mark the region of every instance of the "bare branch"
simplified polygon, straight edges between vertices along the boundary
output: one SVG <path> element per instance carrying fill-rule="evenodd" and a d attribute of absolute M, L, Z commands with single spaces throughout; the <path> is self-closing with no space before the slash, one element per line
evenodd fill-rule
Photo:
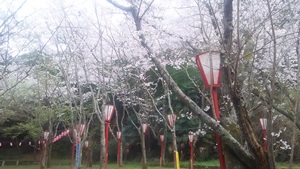
<path fill-rule="evenodd" d="M 116 7 L 122 10 L 127 12 L 131 12 L 133 9 L 133 7 L 127 7 L 120 4 L 112 0 L 107 0 L 107 1 Z"/>
<path fill-rule="evenodd" d="M 155 0 L 152 0 L 143 13 L 140 17 L 141 20 L 143 17 L 150 8 L 154 1 Z"/>

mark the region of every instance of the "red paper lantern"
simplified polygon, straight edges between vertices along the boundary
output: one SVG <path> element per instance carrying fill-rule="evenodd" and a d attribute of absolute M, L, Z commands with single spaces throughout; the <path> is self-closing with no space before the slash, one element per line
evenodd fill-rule
<path fill-rule="evenodd" d="M 175 124 L 177 116 L 174 114 L 169 114 L 168 116 L 167 114 L 168 121 L 171 128 L 173 128 Z"/>
<path fill-rule="evenodd" d="M 189 141 L 191 144 L 194 140 L 194 135 L 191 133 L 188 134 Z"/>
<path fill-rule="evenodd" d="M 74 129 L 74 133 L 76 137 L 81 137 L 83 135 L 85 128 L 86 125 L 84 124 L 77 124 L 76 127 L 76 132 Z"/>
<path fill-rule="evenodd" d="M 81 124 L 80 127 L 80 136 L 82 136 L 84 132 L 86 124 L 85 126 L 85 124 Z"/>
<path fill-rule="evenodd" d="M 84 142 L 86 149 L 89 145 L 89 141 L 86 141 Z"/>
<path fill-rule="evenodd" d="M 201 53 L 196 56 L 196 62 L 203 79 L 205 86 L 209 88 L 212 84 L 213 87 L 220 87 L 220 73 L 221 75 L 220 66 L 220 52 L 212 51 L 208 51 L 210 52 L 205 52 Z"/>
<path fill-rule="evenodd" d="M 160 141 L 163 142 L 164 140 L 164 135 L 160 135 Z"/>
<path fill-rule="evenodd" d="M 117 133 L 117 139 L 121 139 L 122 134 L 119 130 Z"/>
<path fill-rule="evenodd" d="M 143 133 L 145 134 L 147 129 L 148 125 L 147 123 L 143 123 L 142 126 Z"/>
<path fill-rule="evenodd" d="M 47 140 L 49 136 L 49 132 L 44 132 L 44 139 Z"/>
<path fill-rule="evenodd" d="M 265 118 L 260 118 L 260 120 L 261 126 L 263 130 L 266 130 L 267 126 L 267 119 Z"/>
<path fill-rule="evenodd" d="M 114 106 L 112 105 L 105 105 L 104 111 L 105 115 L 104 113 L 105 117 L 104 115 L 105 121 L 110 122 L 112 117 L 112 115 L 114 112 Z"/>

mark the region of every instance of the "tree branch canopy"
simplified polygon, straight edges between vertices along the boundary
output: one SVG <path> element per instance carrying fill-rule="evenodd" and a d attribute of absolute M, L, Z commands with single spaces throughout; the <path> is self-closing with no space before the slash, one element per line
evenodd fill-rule
<path fill-rule="evenodd" d="M 294 122 L 294 118 L 292 114 L 282 109 L 281 109 L 275 105 L 274 104 L 272 105 L 275 110 L 286 117 L 287 118 L 293 122 Z M 267 103 L 268 105 L 269 103 L 269 99 L 268 101 L 265 97 L 264 99 L 262 96 L 261 97 L 258 90 L 253 90 L 252 93 L 263 101 Z M 300 130 L 300 124 L 297 120 L 296 122 L 296 125 L 299 130 Z"/>
<path fill-rule="evenodd" d="M 141 34 L 140 37 L 140 42 L 141 46 L 147 50 L 147 54 L 145 57 L 151 58 L 151 60 L 157 68 L 160 74 L 166 82 L 170 87 L 170 88 L 181 101 L 188 107 L 189 107 L 192 112 L 199 115 L 202 120 L 215 131 L 220 135 L 225 144 L 229 146 L 240 160 L 241 161 L 250 168 L 255 168 L 255 159 L 253 155 L 246 149 L 223 127 L 219 124 L 219 122 L 212 118 L 208 115 L 191 99 L 181 90 L 177 84 L 170 75 L 165 68 L 157 58 L 153 56 L 153 52 L 151 48 L 147 43 L 143 34 Z M 141 23 L 141 19 L 137 18 L 134 18 L 135 23 L 137 32 L 142 30 Z M 132 10 L 127 10 L 129 8 L 124 8 L 126 10 L 122 8 L 118 8 L 124 11 L 129 12 L 133 15 L 133 11 L 135 11 L 138 9 Z M 116 4 L 116 5 L 112 4 L 117 7 L 121 5 Z"/>

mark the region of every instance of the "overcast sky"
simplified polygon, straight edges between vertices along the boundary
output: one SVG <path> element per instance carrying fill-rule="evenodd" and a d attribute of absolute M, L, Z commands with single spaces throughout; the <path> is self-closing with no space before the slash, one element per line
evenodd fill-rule
<path fill-rule="evenodd" d="M 34 33 L 41 43 L 35 43 L 39 45 L 44 44 L 51 38 L 51 32 L 53 32 L 62 20 L 67 19 L 63 17 L 66 16 L 68 20 L 74 22 L 75 25 L 80 22 L 81 26 L 85 27 L 90 20 L 90 23 L 96 23 L 96 19 L 95 6 L 97 9 L 97 15 L 102 25 L 101 25 L 103 29 L 109 28 L 118 29 L 119 32 L 129 32 L 125 29 L 124 22 L 130 22 L 130 20 L 124 20 L 125 17 L 123 12 L 105 0 L 2 0 L 0 9 L 9 13 L 11 13 L 24 4 L 17 14 L 17 19 L 20 21 L 24 19 L 26 24 L 25 29 Z M 153 12 L 149 14 L 154 16 L 150 21 L 160 29 L 169 29 L 168 31 L 173 34 L 181 32 L 180 34 L 183 38 L 185 33 L 190 33 L 190 31 L 186 31 L 189 24 L 184 23 L 183 19 L 188 19 L 192 17 L 188 17 L 192 11 L 189 6 L 195 6 L 194 2 L 190 0 L 183 1 L 167 0 L 155 0 L 153 4 Z M 125 4 L 125 0 L 114 0 Z M 153 36 L 154 39 L 163 39 L 159 37 Z M 145 4 L 143 7 L 148 8 Z M 150 39 L 149 40 L 154 42 L 154 40 Z M 163 19 L 157 19 L 158 18 L 165 18 Z M 171 42 L 166 44 L 172 44 Z M 28 52 L 27 50 L 22 52 Z M 155 33 L 154 35 L 159 35 Z M 152 19 L 156 17 L 156 19 Z"/>

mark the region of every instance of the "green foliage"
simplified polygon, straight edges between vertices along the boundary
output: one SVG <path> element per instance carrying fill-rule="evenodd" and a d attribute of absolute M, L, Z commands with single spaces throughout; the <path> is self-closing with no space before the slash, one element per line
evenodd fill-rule
<path fill-rule="evenodd" d="M 21 55 L 16 59 L 16 63 L 19 65 L 23 65 L 27 67 L 32 67 L 36 65 L 41 59 L 41 54 L 37 51 L 33 51 L 33 52 Z"/>
<path fill-rule="evenodd" d="M 0 120 L 0 124 L 2 125 L 7 119 L 16 115 L 16 112 L 12 110 L 8 109 L 2 109 L 2 112 Z"/>
<path fill-rule="evenodd" d="M 41 131 L 42 133 L 42 128 L 32 123 L 28 122 L 26 123 L 19 123 L 10 127 L 7 127 L 2 129 L 3 135 L 4 136 L 8 138 L 10 138 L 14 140 L 16 139 L 20 139 L 20 137 L 25 140 L 29 139 L 33 139 L 34 140 L 39 138 Z"/>
<path fill-rule="evenodd" d="M 131 142 L 135 140 L 138 141 L 140 140 L 140 137 L 138 132 L 136 128 L 132 125 L 131 124 L 130 119 L 128 118 L 126 118 L 126 120 L 124 124 L 123 132 L 121 133 L 125 133 L 123 135 L 123 139 L 125 139 L 125 141 Z M 130 117 L 134 120 L 138 120 L 137 119 L 136 117 L 132 115 L 132 117 Z"/>
<path fill-rule="evenodd" d="M 180 88 L 181 90 L 193 100 L 197 103 L 200 103 L 201 98 L 200 100 L 199 94 L 196 87 L 201 86 L 202 86 L 202 81 L 197 68 L 195 66 L 183 65 L 182 65 L 180 69 L 177 69 L 171 66 L 166 67 L 169 73 Z M 172 95 L 171 96 L 172 102 L 172 106 L 175 112 L 187 112 L 188 110 L 184 105 L 176 96 Z M 157 98 L 161 97 L 165 93 L 161 82 L 157 88 L 156 95 Z M 156 73 L 151 72 L 150 76 L 153 81 L 158 80 L 157 73 Z M 197 86 L 194 85 L 195 82 Z M 162 105 L 157 105 L 160 106 Z"/>
<path fill-rule="evenodd" d="M 48 123 L 49 118 L 52 119 L 53 122 L 61 122 L 66 123 L 66 124 L 70 122 L 71 116 L 70 110 L 68 106 L 61 105 L 59 106 L 52 107 L 44 106 L 39 106 L 35 107 L 34 111 L 35 113 L 35 121 L 41 124 L 46 123 Z"/>
<path fill-rule="evenodd" d="M 183 65 L 182 64 L 181 69 L 177 69 L 173 67 L 169 66 L 167 66 L 167 69 L 170 74 L 175 81 L 182 90 L 191 90 L 195 89 L 194 85 L 192 84 L 191 79 L 194 80 L 199 86 L 202 83 L 200 75 L 198 70 L 195 66 Z M 190 80 L 189 77 L 191 78 Z"/>
<path fill-rule="evenodd" d="M 176 131 L 177 141 L 180 142 L 187 142 L 188 140 L 188 136 L 187 138 L 188 132 L 192 131 L 193 132 L 197 131 L 197 129 L 199 125 L 199 119 L 193 118 L 189 118 L 191 117 L 184 115 L 186 114 L 181 114 L 179 119 L 177 119 L 176 124 Z"/>
<path fill-rule="evenodd" d="M 167 66 L 167 70 L 174 80 L 178 85 L 182 91 L 186 94 L 193 100 L 197 103 L 199 104 L 201 103 L 201 99 L 198 92 L 196 87 L 201 86 L 202 86 L 202 80 L 199 74 L 199 73 L 198 69 L 194 66 L 184 65 L 182 65 L 180 69 L 177 69 L 171 66 Z M 187 133 L 190 131 L 194 131 L 198 128 L 199 124 L 199 119 L 191 114 L 189 108 L 186 107 L 175 95 L 171 95 L 171 101 L 172 107 L 178 118 L 176 122 L 176 129 L 177 141 L 182 142 L 188 141 L 187 140 Z M 163 88 L 161 83 L 160 86 L 157 88 L 156 97 L 161 97 L 164 93 Z M 166 113 L 170 115 L 170 111 L 167 105 L 166 107 Z M 158 103 L 158 107 L 163 106 L 163 102 Z M 197 86 L 194 85 L 195 82 Z"/>

